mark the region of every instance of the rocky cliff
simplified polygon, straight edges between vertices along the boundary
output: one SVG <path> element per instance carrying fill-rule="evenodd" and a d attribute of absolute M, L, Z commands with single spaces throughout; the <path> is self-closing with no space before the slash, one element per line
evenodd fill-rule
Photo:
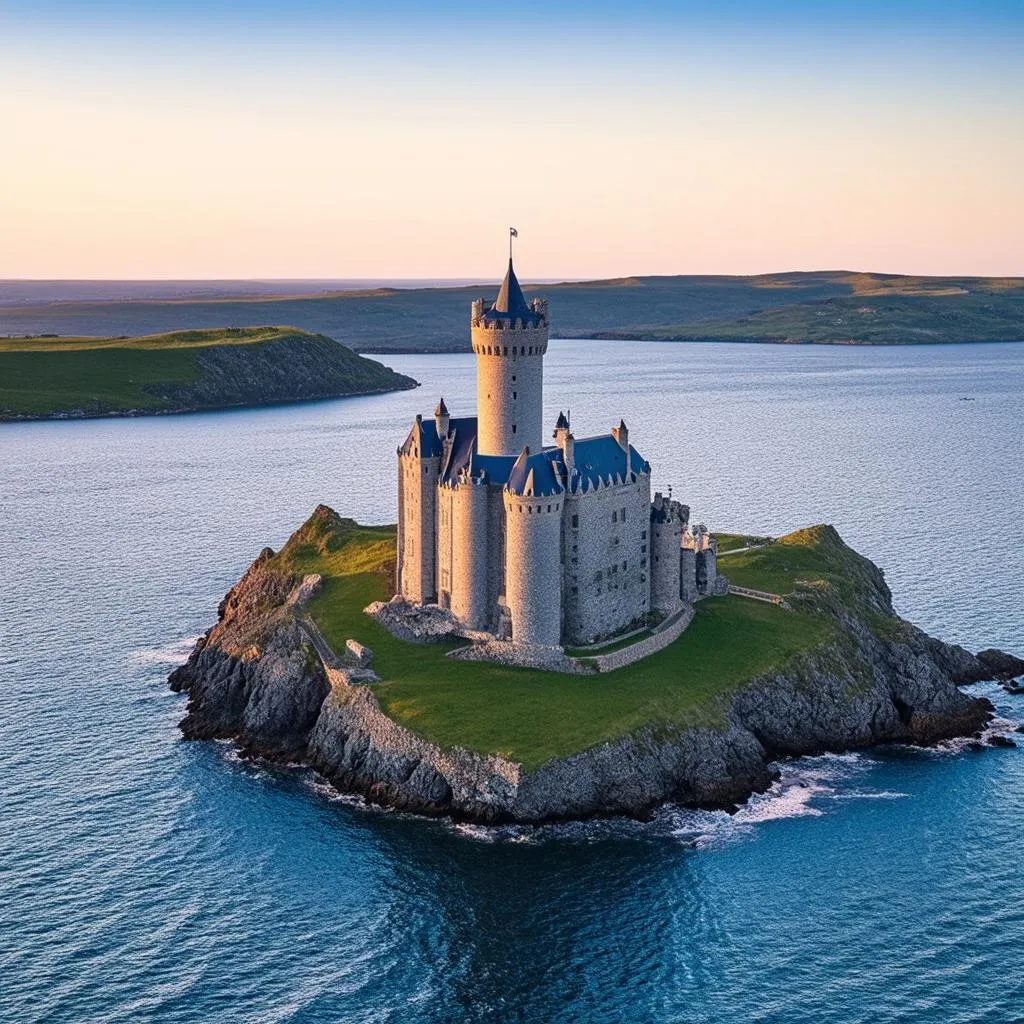
<path fill-rule="evenodd" d="M 638 815 L 664 801 L 727 808 L 771 784 L 770 762 L 780 756 L 839 751 L 891 742 L 925 744 L 978 732 L 992 715 L 989 702 L 962 693 L 957 685 L 1024 671 L 1024 662 L 996 651 L 980 657 L 932 638 L 895 616 L 881 572 L 844 545 L 833 530 L 826 538 L 849 567 L 848 586 L 796 596 L 835 618 L 836 639 L 754 679 L 732 694 L 720 728 L 674 728 L 663 723 L 528 770 L 504 757 L 456 748 L 443 750 L 390 719 L 381 709 L 371 686 L 355 685 L 319 657 L 301 624 L 301 605 L 313 582 L 285 570 L 285 564 L 266 548 L 220 605 L 218 623 L 198 642 L 187 663 L 171 674 L 171 687 L 188 692 L 188 711 L 181 728 L 187 738 L 232 738 L 249 754 L 310 764 L 340 789 L 388 806 L 485 822 L 529 822 L 617 814 Z"/>

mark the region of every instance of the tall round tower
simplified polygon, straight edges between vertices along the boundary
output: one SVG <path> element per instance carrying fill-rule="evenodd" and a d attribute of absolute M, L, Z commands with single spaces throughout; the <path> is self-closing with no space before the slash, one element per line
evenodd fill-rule
<path fill-rule="evenodd" d="M 472 348 L 477 358 L 478 453 L 486 455 L 517 455 L 525 446 L 538 453 L 543 447 L 543 360 L 548 344 L 547 300 L 536 298 L 527 303 L 515 274 L 510 256 L 507 272 L 495 302 L 485 312 L 483 299 L 472 304 L 471 325 Z"/>
<path fill-rule="evenodd" d="M 506 530 L 505 595 L 511 619 L 512 639 L 514 643 L 557 646 L 561 643 L 562 569 L 560 556 L 564 489 L 554 470 L 552 461 L 542 453 L 531 458 L 529 449 L 524 449 L 516 461 L 503 492 Z"/>

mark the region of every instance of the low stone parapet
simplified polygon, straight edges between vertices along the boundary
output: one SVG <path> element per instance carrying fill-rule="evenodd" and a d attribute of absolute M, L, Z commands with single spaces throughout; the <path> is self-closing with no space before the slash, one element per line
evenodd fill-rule
<path fill-rule="evenodd" d="M 694 610 L 693 605 L 687 605 L 674 617 L 666 622 L 658 631 L 638 642 L 605 655 L 598 655 L 585 659 L 574 659 L 590 663 L 599 673 L 610 672 L 636 662 L 667 647 L 677 639 L 692 621 Z"/>
<path fill-rule="evenodd" d="M 786 609 L 791 609 L 790 605 L 781 595 L 737 586 L 730 584 L 728 588 L 728 593 L 752 599 L 775 604 Z"/>

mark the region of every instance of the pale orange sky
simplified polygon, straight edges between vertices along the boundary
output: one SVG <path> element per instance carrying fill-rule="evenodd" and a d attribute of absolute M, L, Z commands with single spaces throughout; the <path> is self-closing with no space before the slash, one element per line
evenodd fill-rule
<path fill-rule="evenodd" d="M 199 53 L 180 44 L 144 55 L 108 41 L 41 48 L 9 37 L 0 50 L 0 278 L 494 277 L 510 223 L 520 230 L 519 265 L 528 278 L 595 277 L 645 273 L 744 273 L 792 269 L 837 268 L 940 274 L 1024 274 L 1024 78 L 1013 47 L 959 61 L 949 52 L 835 50 L 801 65 L 788 50 L 739 49 L 720 40 L 653 51 L 632 46 L 589 52 L 585 61 L 539 47 L 519 59 L 499 62 L 456 44 L 427 54 L 398 43 L 386 52 L 323 41 L 253 50 L 252 44 Z"/>

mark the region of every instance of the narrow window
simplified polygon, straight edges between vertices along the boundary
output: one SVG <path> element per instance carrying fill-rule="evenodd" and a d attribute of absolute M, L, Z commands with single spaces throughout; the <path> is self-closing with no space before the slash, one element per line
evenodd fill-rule
<path fill-rule="evenodd" d="M 612 514 L 611 519 L 612 523 L 616 523 L 618 519 L 618 515 L 616 511 L 613 511 Z"/>
<path fill-rule="evenodd" d="M 647 536 L 647 532 L 645 529 L 641 534 L 641 538 L 642 540 L 646 540 Z"/>
<path fill-rule="evenodd" d="M 516 425 L 514 423 L 512 426 L 512 433 L 515 434 L 517 429 Z"/>
<path fill-rule="evenodd" d="M 548 504 L 547 507 L 547 511 L 550 512 L 552 511 L 552 507 L 551 504 Z"/>
<path fill-rule="evenodd" d="M 514 384 L 517 380 L 517 376 L 516 375 L 512 375 L 512 381 Z M 506 355 L 507 353 L 507 348 L 506 350 Z"/>
<path fill-rule="evenodd" d="M 572 515 L 572 528 L 579 528 L 579 515 Z"/>
<path fill-rule="evenodd" d="M 628 567 L 628 563 L 624 560 L 622 564 L 622 567 L 623 571 L 627 571 Z"/>
<path fill-rule="evenodd" d="M 517 392 L 515 391 L 513 391 L 513 396 L 512 396 L 514 400 L 517 399 Z"/>
<path fill-rule="evenodd" d="M 572 586 L 571 588 L 571 592 L 574 596 L 578 594 L 578 586 Z"/>

